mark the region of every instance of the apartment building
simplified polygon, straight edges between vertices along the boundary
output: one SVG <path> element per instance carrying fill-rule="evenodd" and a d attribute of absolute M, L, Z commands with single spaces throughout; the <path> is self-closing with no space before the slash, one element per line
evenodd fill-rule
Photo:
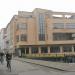
<path fill-rule="evenodd" d="M 7 26 L 7 28 L 8 32 L 7 30 L 8 35 L 6 36 L 9 36 L 9 41 L 8 39 L 10 49 L 12 49 L 12 52 L 16 52 L 18 54 L 22 56 L 22 55 L 26 55 L 31 57 L 32 56 L 30 55 L 35 56 L 35 54 L 41 54 L 39 55 L 46 54 L 47 56 L 47 53 L 49 57 L 51 56 L 55 57 L 56 56 L 61 56 L 61 57 L 65 55 L 68 56 L 68 55 L 73 56 L 75 56 L 75 13 L 65 12 L 56 12 L 49 10 L 37 8 L 31 12 L 21 11 L 18 12 L 18 15 L 14 15 L 10 22 Z M 51 55 L 52 54 L 54 55 Z"/>
<path fill-rule="evenodd" d="M 6 40 L 6 28 L 2 28 L 0 32 L 0 52 L 2 52 L 6 51 L 7 47 Z"/>

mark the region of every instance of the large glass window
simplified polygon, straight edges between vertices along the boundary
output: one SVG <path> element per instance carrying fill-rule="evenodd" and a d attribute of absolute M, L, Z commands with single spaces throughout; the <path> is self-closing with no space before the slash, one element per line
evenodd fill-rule
<path fill-rule="evenodd" d="M 31 52 L 34 53 L 38 53 L 38 47 L 31 47 Z"/>
<path fill-rule="evenodd" d="M 38 21 L 39 25 L 38 24 L 39 31 L 39 40 L 41 41 L 45 41 L 45 15 L 41 13 L 40 12 L 38 20 L 39 22 Z"/>
<path fill-rule="evenodd" d="M 25 34 L 21 34 L 20 37 L 21 41 L 27 41 L 27 35 Z"/>
<path fill-rule="evenodd" d="M 75 23 L 66 23 L 65 26 L 65 28 L 70 29 L 75 29 Z"/>
<path fill-rule="evenodd" d="M 44 41 L 45 39 L 45 34 L 39 34 L 39 40 Z"/>
<path fill-rule="evenodd" d="M 29 54 L 29 47 L 26 47 L 26 54 Z"/>
<path fill-rule="evenodd" d="M 53 23 L 53 29 L 64 29 L 64 23 Z"/>
<path fill-rule="evenodd" d="M 48 51 L 47 47 L 41 47 L 41 53 L 48 53 Z"/>
<path fill-rule="evenodd" d="M 64 45 L 63 47 L 63 51 L 66 52 L 72 52 L 72 45 Z"/>
<path fill-rule="evenodd" d="M 56 46 L 51 46 L 50 48 L 50 52 L 53 53 L 59 53 L 60 51 L 60 46 L 54 45 Z"/>
<path fill-rule="evenodd" d="M 27 30 L 27 24 L 23 23 L 19 23 L 18 25 L 17 23 L 17 31 L 18 29 L 21 30 Z"/>
<path fill-rule="evenodd" d="M 53 33 L 53 40 L 73 40 L 72 33 Z"/>

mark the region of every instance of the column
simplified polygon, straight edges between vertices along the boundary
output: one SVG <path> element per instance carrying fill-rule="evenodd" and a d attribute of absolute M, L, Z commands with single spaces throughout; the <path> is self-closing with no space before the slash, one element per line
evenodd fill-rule
<path fill-rule="evenodd" d="M 72 53 L 74 53 L 74 46 L 72 44 Z"/>
<path fill-rule="evenodd" d="M 39 49 L 39 54 L 41 54 L 41 47 L 37 48 Z"/>
<path fill-rule="evenodd" d="M 31 54 L 31 47 L 29 47 L 29 54 Z"/>
<path fill-rule="evenodd" d="M 50 54 L 50 46 L 48 46 L 48 54 Z"/>
<path fill-rule="evenodd" d="M 63 53 L 62 46 L 60 46 L 60 53 Z"/>
<path fill-rule="evenodd" d="M 72 62 L 75 62 L 75 59 L 74 55 L 73 55 L 71 59 L 72 59 Z M 74 45 L 72 45 L 72 54 L 74 54 L 74 49 Z"/>
<path fill-rule="evenodd" d="M 25 55 L 26 53 L 26 47 L 25 49 Z"/>

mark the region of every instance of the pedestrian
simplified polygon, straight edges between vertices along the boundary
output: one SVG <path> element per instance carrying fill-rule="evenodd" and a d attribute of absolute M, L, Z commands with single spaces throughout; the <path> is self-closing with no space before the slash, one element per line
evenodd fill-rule
<path fill-rule="evenodd" d="M 10 69 L 11 72 L 11 64 L 12 54 L 8 52 L 7 51 L 6 56 L 7 68 Z"/>
<path fill-rule="evenodd" d="M 0 53 L 1 59 L 1 64 L 3 64 L 4 60 L 4 53 Z"/>

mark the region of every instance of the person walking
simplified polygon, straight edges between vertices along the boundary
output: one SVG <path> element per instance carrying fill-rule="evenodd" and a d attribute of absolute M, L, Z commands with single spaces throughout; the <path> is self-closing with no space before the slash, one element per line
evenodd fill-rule
<path fill-rule="evenodd" d="M 6 53 L 6 57 L 7 67 L 10 72 L 11 70 L 11 64 L 12 54 L 8 52 Z"/>

